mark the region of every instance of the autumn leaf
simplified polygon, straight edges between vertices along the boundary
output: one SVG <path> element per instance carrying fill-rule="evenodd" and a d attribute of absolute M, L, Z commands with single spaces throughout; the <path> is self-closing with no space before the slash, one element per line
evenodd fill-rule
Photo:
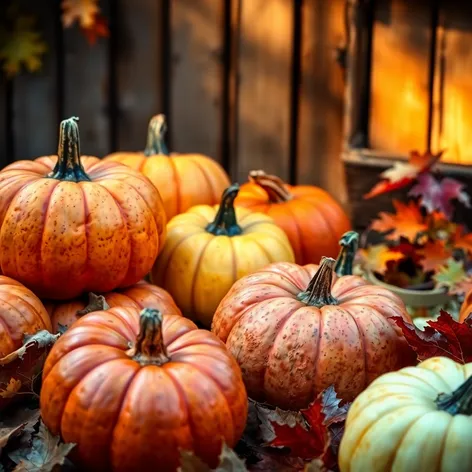
<path fill-rule="evenodd" d="M 433 277 L 433 278 L 437 285 L 437 287 L 445 287 L 449 289 L 453 288 L 455 286 L 461 282 L 467 279 L 467 275 L 465 271 L 463 261 L 458 261 L 453 258 L 449 258 L 444 265 L 438 268 L 437 273 Z"/>
<path fill-rule="evenodd" d="M 416 179 L 418 175 L 428 170 L 441 158 L 443 151 L 436 154 L 432 154 L 428 152 L 421 154 L 417 151 L 411 151 L 408 161 L 396 161 L 393 166 L 380 174 L 382 180 L 373 187 L 368 193 L 364 195 L 365 200 L 389 192 L 400 189 L 410 184 Z"/>
<path fill-rule="evenodd" d="M 177 472 L 249 472 L 245 465 L 244 461 L 239 458 L 234 451 L 225 444 L 224 443 L 219 458 L 219 465 L 214 469 L 212 469 L 205 463 L 191 452 L 187 451 L 181 451 L 181 464 Z"/>
<path fill-rule="evenodd" d="M 47 50 L 46 44 L 43 40 L 41 34 L 33 28 L 36 22 L 34 17 L 26 16 L 20 16 L 12 20 L 13 26 L 11 30 L 3 32 L 0 42 L 0 58 L 3 62 L 3 69 L 8 77 L 13 77 L 19 73 L 22 65 L 30 72 L 36 72 L 42 67 L 42 56 Z"/>
<path fill-rule="evenodd" d="M 38 409 L 32 409 L 23 408 L 19 409 L 11 410 L 7 413 L 2 413 L 2 421 L 0 421 L 0 454 L 2 449 L 6 447 L 10 440 L 24 434 L 30 435 L 34 432 L 34 427 L 39 420 L 40 413 Z"/>
<path fill-rule="evenodd" d="M 21 380 L 16 379 L 11 377 L 7 385 L 4 389 L 0 389 L 0 397 L 3 398 L 11 398 L 15 396 L 20 390 L 22 384 Z"/>
<path fill-rule="evenodd" d="M 109 31 L 108 24 L 106 18 L 102 15 L 96 14 L 93 24 L 89 27 L 86 28 L 81 26 L 81 30 L 85 36 L 87 40 L 90 45 L 94 45 L 99 37 L 109 37 Z"/>
<path fill-rule="evenodd" d="M 93 27 L 96 16 L 100 11 L 100 9 L 97 4 L 99 0 L 62 0 L 61 5 L 63 11 L 62 16 L 63 27 L 67 28 L 73 25 L 77 20 L 81 28 L 87 29 Z"/>
<path fill-rule="evenodd" d="M 422 331 L 414 325 L 407 322 L 402 318 L 396 316 L 392 318 L 401 329 L 408 343 L 416 353 L 418 361 L 422 361 L 431 357 L 440 356 L 444 356 L 462 364 L 472 362 L 472 317 L 468 318 L 462 323 L 455 321 L 450 314 L 441 309 L 441 313 L 437 320 L 429 320 L 428 325 Z"/>
<path fill-rule="evenodd" d="M 362 259 L 362 264 L 365 270 L 376 272 L 383 275 L 387 269 L 388 262 L 393 261 L 398 261 L 404 259 L 405 255 L 400 252 L 393 251 L 385 244 L 372 245 L 366 249 L 360 249 L 358 252 Z"/>
<path fill-rule="evenodd" d="M 466 185 L 452 178 L 445 178 L 441 181 L 436 180 L 431 174 L 423 174 L 418 177 L 418 183 L 409 191 L 409 195 L 421 197 L 421 204 L 428 212 L 439 211 L 445 215 L 448 219 L 452 218 L 454 210 L 453 200 L 457 200 L 467 207 L 470 208 L 470 197 L 464 190 Z"/>
<path fill-rule="evenodd" d="M 75 447 L 75 444 L 70 444 L 60 443 L 60 438 L 57 436 L 53 436 L 41 421 L 38 433 L 34 436 L 30 447 L 24 447 L 9 453 L 9 458 L 17 465 L 13 472 L 50 472 L 58 465 L 62 465 L 70 451 Z"/>
<path fill-rule="evenodd" d="M 463 249 L 467 254 L 472 254 L 472 233 L 465 233 L 462 225 L 458 225 L 455 231 L 453 241 L 454 239 L 454 246 L 458 248 Z"/>
<path fill-rule="evenodd" d="M 411 242 L 415 242 L 419 234 L 427 230 L 428 227 L 418 206 L 415 202 L 411 201 L 405 204 L 397 200 L 393 200 L 393 205 L 397 213 L 393 214 L 384 212 L 379 212 L 379 218 L 373 221 L 371 225 L 372 229 L 381 233 L 385 233 L 385 237 L 390 240 L 397 240 L 403 237 Z"/>
<path fill-rule="evenodd" d="M 441 240 L 436 240 L 432 241 L 428 241 L 421 249 L 420 247 L 417 252 L 422 258 L 419 263 L 425 272 L 434 271 L 439 267 L 444 265 L 448 259 L 452 256 L 452 251 L 445 246 L 445 242 Z"/>

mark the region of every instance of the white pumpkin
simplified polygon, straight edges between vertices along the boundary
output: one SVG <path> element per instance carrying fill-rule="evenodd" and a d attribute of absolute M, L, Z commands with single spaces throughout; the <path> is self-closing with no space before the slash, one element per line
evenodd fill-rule
<path fill-rule="evenodd" d="M 369 387 L 356 398 L 348 412 L 344 435 L 340 444 L 339 461 L 340 472 L 472 472 L 472 363 L 462 365 L 444 357 L 433 357 L 414 367 L 409 367 L 382 375 L 371 383 Z"/>

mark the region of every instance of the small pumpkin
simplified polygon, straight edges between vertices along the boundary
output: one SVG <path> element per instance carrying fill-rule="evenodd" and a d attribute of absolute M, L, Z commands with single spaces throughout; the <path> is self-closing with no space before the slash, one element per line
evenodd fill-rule
<path fill-rule="evenodd" d="M 460 322 L 464 322 L 467 317 L 472 313 L 472 290 L 471 289 L 466 295 L 462 304 L 460 308 L 459 316 L 459 320 Z"/>
<path fill-rule="evenodd" d="M 339 452 L 339 464 L 341 472 L 431 472 L 470 472 L 472 468 L 472 450 L 470 442 L 472 435 L 472 363 L 462 365 L 444 357 L 433 357 L 422 362 L 415 367 L 410 367 L 386 374 L 378 378 L 362 393 L 356 398 L 349 410 Z"/>
<path fill-rule="evenodd" d="M 249 182 L 241 186 L 241 190 L 235 202 L 235 206 L 243 206 L 257 212 L 262 212 L 272 217 L 276 222 L 287 234 L 295 253 L 295 260 L 299 264 L 319 263 L 322 256 L 336 257 L 338 240 L 343 233 L 351 229 L 350 220 L 339 204 L 325 191 L 318 187 L 305 185 L 291 186 L 282 181 L 279 177 L 266 174 L 262 169 L 249 172 Z"/>
<path fill-rule="evenodd" d="M 18 161 L 7 166 L 0 173 L 0 265 L 2 273 L 23 283 L 40 297 L 61 300 L 74 298 L 85 292 L 104 292 L 135 284 L 149 272 L 162 246 L 166 231 L 166 217 L 158 190 L 140 173 L 118 163 L 104 162 L 95 157 L 80 157 L 79 131 L 76 117 L 61 122 L 58 155 L 42 157 L 32 161 Z"/>
<path fill-rule="evenodd" d="M 249 397 L 286 409 L 295 410 L 306 407 L 323 390 L 333 384 L 341 398 L 351 400 L 381 374 L 404 366 L 412 361 L 412 353 L 399 329 L 389 317 L 400 316 L 407 321 L 411 320 L 401 299 L 386 289 L 371 285 L 362 277 L 350 275 L 338 277 L 332 273 L 336 260 L 324 257 L 320 266 L 314 265 L 301 266 L 291 263 L 274 263 L 236 282 L 217 308 L 211 329 L 226 345 L 241 367 Z"/>
<path fill-rule="evenodd" d="M 168 234 L 163 250 L 152 271 L 152 281 L 168 291 L 186 316 L 193 317 L 209 328 L 215 309 L 236 280 L 275 261 L 294 261 L 293 251 L 285 234 L 269 216 L 242 208 L 234 208 L 234 201 L 239 191 L 239 185 L 233 184 L 222 193 L 221 205 L 212 207 L 205 205 L 196 206 L 184 213 L 173 218 L 168 224 Z"/>
<path fill-rule="evenodd" d="M 136 284 L 128 288 L 99 295 L 92 293 L 88 294 L 88 301 L 85 295 L 74 300 L 64 302 L 44 301 L 44 304 L 51 318 L 52 325 L 54 332 L 58 332 L 68 328 L 78 319 L 84 315 L 93 311 L 98 311 L 115 307 L 133 307 L 138 309 L 149 308 L 153 308 L 170 315 L 175 315 L 182 316 L 181 312 L 168 292 L 161 288 L 142 280 Z"/>
<path fill-rule="evenodd" d="M 162 113 L 151 118 L 148 129 L 147 144 L 144 152 L 116 152 L 106 156 L 105 160 L 119 162 L 140 171 L 150 179 L 158 188 L 163 199 L 165 209 L 168 221 L 174 216 L 184 212 L 192 206 L 203 204 L 213 205 L 218 203 L 220 195 L 230 183 L 229 177 L 222 167 L 210 157 L 200 154 L 187 154 L 169 153 L 164 140 L 166 129 L 165 117 Z"/>
<path fill-rule="evenodd" d="M 216 466 L 223 441 L 231 447 L 237 443 L 245 426 L 247 414 L 247 397 L 239 368 L 221 341 L 208 331 L 198 329 L 192 321 L 181 316 L 163 315 L 157 310 L 121 307 L 87 314 L 76 322 L 55 344 L 48 357 L 44 368 L 40 404 L 42 419 L 52 434 L 59 435 L 67 442 L 75 443 L 75 459 L 84 469 L 116 472 L 147 471 L 175 472 L 179 464 L 180 449 L 192 451 L 212 467 Z"/>

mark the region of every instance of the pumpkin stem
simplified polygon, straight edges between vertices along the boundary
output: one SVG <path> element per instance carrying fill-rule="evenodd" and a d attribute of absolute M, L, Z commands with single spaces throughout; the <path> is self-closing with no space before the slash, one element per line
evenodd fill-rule
<path fill-rule="evenodd" d="M 236 183 L 228 187 L 223 193 L 218 211 L 213 222 L 207 225 L 206 231 L 212 234 L 219 236 L 219 235 L 232 236 L 238 235 L 242 233 L 242 229 L 237 223 L 234 205 L 234 201 L 239 192 L 239 185 Z"/>
<path fill-rule="evenodd" d="M 107 303 L 105 297 L 102 295 L 97 295 L 91 292 L 90 292 L 88 296 L 89 300 L 88 299 L 88 304 L 83 310 L 78 310 L 76 314 L 79 316 L 82 316 L 92 312 L 99 311 L 107 310 L 111 307 Z"/>
<path fill-rule="evenodd" d="M 471 416 L 472 414 L 472 375 L 463 384 L 450 394 L 440 394 L 436 400 L 436 402 L 438 409 L 449 413 L 453 415 L 461 414 Z"/>
<path fill-rule="evenodd" d="M 287 190 L 286 185 L 284 181 L 278 177 L 274 175 L 270 175 L 266 174 L 263 170 L 254 170 L 249 172 L 249 181 L 259 186 L 265 190 L 269 197 L 269 200 L 274 203 L 280 203 L 288 201 L 292 199 L 293 195 Z"/>
<path fill-rule="evenodd" d="M 357 250 L 358 246 L 359 234 L 354 231 L 349 231 L 344 233 L 339 242 L 339 244 L 341 247 L 336 263 L 334 270 L 338 276 L 353 275 L 353 264 L 354 260 Z"/>
<path fill-rule="evenodd" d="M 159 154 L 168 156 L 169 152 L 167 147 L 165 143 L 164 137 L 167 130 L 166 118 L 164 114 L 159 114 L 152 117 L 149 123 L 148 128 L 146 148 L 145 147 L 144 154 L 147 156 Z"/>
<path fill-rule="evenodd" d="M 132 358 L 143 365 L 162 365 L 170 361 L 165 348 L 163 339 L 162 324 L 163 317 L 159 310 L 148 308 L 144 308 L 140 314 L 140 328 L 135 345 L 128 353 Z"/>
<path fill-rule="evenodd" d="M 62 121 L 60 125 L 58 152 L 58 159 L 54 168 L 49 177 L 55 179 L 75 182 L 91 180 L 83 168 L 80 158 L 80 144 L 78 123 L 79 117 L 72 117 Z"/>
<path fill-rule="evenodd" d="M 320 308 L 326 305 L 336 305 L 337 301 L 331 294 L 331 290 L 333 271 L 336 261 L 332 258 L 326 257 L 322 257 L 320 265 L 317 271 L 311 280 L 305 292 L 300 292 L 297 298 L 308 305 Z"/>

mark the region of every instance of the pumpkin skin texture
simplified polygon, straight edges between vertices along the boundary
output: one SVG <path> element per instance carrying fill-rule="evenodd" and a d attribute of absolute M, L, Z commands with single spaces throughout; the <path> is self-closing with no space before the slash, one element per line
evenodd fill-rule
<path fill-rule="evenodd" d="M 326 191 L 314 186 L 291 186 L 286 184 L 278 177 L 266 174 L 261 170 L 249 172 L 249 182 L 241 186 L 241 190 L 235 202 L 235 206 L 242 206 L 257 212 L 265 213 L 273 218 L 276 222 L 286 233 L 294 250 L 296 263 L 300 264 L 319 263 L 322 256 L 336 257 L 338 249 L 338 241 L 342 234 L 352 228 L 349 218 L 339 204 Z M 312 244 L 315 239 L 316 244 Z"/>
<path fill-rule="evenodd" d="M 187 154 L 169 153 L 164 142 L 164 136 L 166 128 L 164 115 L 160 114 L 151 119 L 149 125 L 147 145 L 144 152 L 117 152 L 106 156 L 105 160 L 119 162 L 141 172 L 150 179 L 160 192 L 168 220 L 193 206 L 201 204 L 213 205 L 218 203 L 221 194 L 230 183 L 229 177 L 222 167 L 214 160 L 207 156 L 200 154 Z"/>
<path fill-rule="evenodd" d="M 185 316 L 193 317 L 209 329 L 216 308 L 236 280 L 274 261 L 293 261 L 294 257 L 292 249 L 286 235 L 270 217 L 241 208 L 234 209 L 233 202 L 239 190 L 239 186 L 235 183 L 224 192 L 220 206 L 195 206 L 184 214 L 175 217 L 167 224 L 168 235 L 164 248 L 151 273 L 153 283 L 166 289 L 173 297 Z"/>
<path fill-rule="evenodd" d="M 129 306 L 89 313 L 76 322 L 55 344 L 46 361 L 40 398 L 41 417 L 52 434 L 60 434 L 65 441 L 75 443 L 76 460 L 85 470 L 118 472 L 151 471 L 173 472 L 178 469 L 180 453 L 179 448 L 192 451 L 211 466 L 216 466 L 223 439 L 231 448 L 238 441 L 244 429 L 247 415 L 247 397 L 239 368 L 222 343 L 208 331 L 198 329 L 192 321 L 181 316 L 161 315 L 159 311 L 151 309 L 140 311 Z"/>
<path fill-rule="evenodd" d="M 166 231 L 166 217 L 158 190 L 142 174 L 118 163 L 104 162 L 94 157 L 80 157 L 77 120 L 73 118 L 61 122 L 59 156 L 42 157 L 32 161 L 18 161 L 0 171 L 0 265 L 2 273 L 18 280 L 40 297 L 61 300 L 74 298 L 85 292 L 105 292 L 135 284 L 149 272 L 162 246 Z"/>
<path fill-rule="evenodd" d="M 55 333 L 59 332 L 61 327 L 67 329 L 82 316 L 92 311 L 97 311 L 110 308 L 119 307 L 132 307 L 137 309 L 152 308 L 156 309 L 168 315 L 173 315 L 182 316 L 181 312 L 168 292 L 161 288 L 143 280 L 132 286 L 124 289 L 106 293 L 100 296 L 90 293 L 88 302 L 85 296 L 79 298 L 74 300 L 64 302 L 44 301 L 44 305 L 49 313 L 51 320 L 53 329 Z"/>
<path fill-rule="evenodd" d="M 236 282 L 217 308 L 211 329 L 226 345 L 241 367 L 248 394 L 253 399 L 291 410 L 307 407 L 321 391 L 333 384 L 339 396 L 350 401 L 379 375 L 412 363 L 412 353 L 398 327 L 389 317 L 400 316 L 407 321 L 411 320 L 401 299 L 390 291 L 371 285 L 363 278 L 353 275 L 338 277 L 333 273 L 334 259 L 323 257 L 321 266 L 311 265 L 300 266 L 289 263 L 275 263 Z"/>
<path fill-rule="evenodd" d="M 341 441 L 339 455 L 340 472 L 431 472 L 470 472 L 472 468 L 472 449 L 470 445 L 472 434 L 472 363 L 462 365 L 444 357 L 434 357 L 422 362 L 417 366 L 405 368 L 379 377 L 362 393 L 355 400 L 348 412 L 344 435 Z"/>

